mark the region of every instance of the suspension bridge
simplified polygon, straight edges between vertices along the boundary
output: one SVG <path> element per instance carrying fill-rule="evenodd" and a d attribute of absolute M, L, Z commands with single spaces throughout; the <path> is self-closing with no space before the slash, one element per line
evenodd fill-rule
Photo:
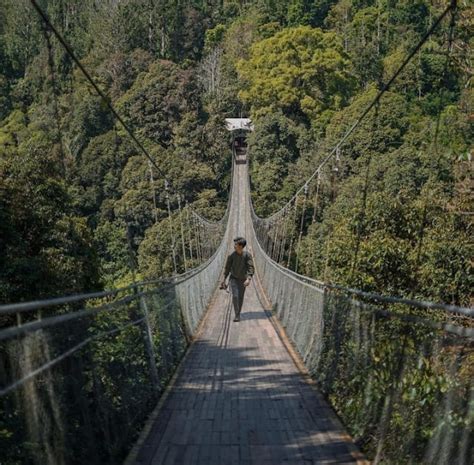
<path fill-rule="evenodd" d="M 0 331 L 0 341 L 8 356 L 3 366 L 5 379 L 18 378 L 0 390 L 4 407 L 26 418 L 28 439 L 36 442 L 46 463 L 103 463 L 104 446 L 110 455 L 122 449 L 121 441 L 134 437 L 134 427 L 146 423 L 128 456 L 124 464 L 249 464 L 368 463 L 346 430 L 327 398 L 333 391 L 360 402 L 358 415 L 367 415 L 378 438 L 376 456 L 383 462 L 383 450 L 401 425 L 393 426 L 395 403 L 406 409 L 403 400 L 408 374 L 421 370 L 427 357 L 435 359 L 452 379 L 463 379 L 464 359 L 473 343 L 472 309 L 371 295 L 358 291 L 332 288 L 297 274 L 268 256 L 274 248 L 271 231 L 263 241 L 264 221 L 255 215 L 251 202 L 246 154 L 234 155 L 231 195 L 224 221 L 215 224 L 204 220 L 198 229 L 208 227 L 208 234 L 220 234 L 217 248 L 206 253 L 212 254 L 202 265 L 170 279 L 136 284 L 120 290 L 2 306 L 1 314 L 16 314 L 17 325 Z M 459 459 L 458 463 L 470 463 L 471 433 L 461 423 L 456 437 L 442 421 L 454 412 L 467 421 L 472 417 L 472 391 L 467 377 L 465 386 L 457 384 L 443 391 L 433 415 L 439 429 L 426 444 L 425 463 L 447 463 L 454 453 Z M 234 236 L 245 236 L 255 260 L 257 273 L 246 295 L 240 323 L 232 321 L 231 295 L 217 288 Z M 373 356 L 384 337 L 391 344 L 383 367 Z M 75 433 L 83 439 L 78 456 L 68 458 L 64 445 L 73 442 Z M 381 375 L 387 376 L 383 399 L 372 392 Z M 113 312 L 122 316 L 112 326 L 99 316 Z M 423 315 L 389 310 L 388 305 L 420 310 Z M 104 356 L 98 351 L 115 345 L 111 338 L 120 338 L 122 343 Z M 443 310 L 445 318 L 428 319 L 429 312 Z M 61 399 L 73 396 L 74 405 L 63 405 Z M 418 416 L 420 428 L 428 420 Z M 74 335 L 68 329 L 74 321 Z M 51 311 L 58 306 L 67 311 Z"/>
<path fill-rule="evenodd" d="M 260 218 L 253 209 L 247 153 L 241 147 L 232 153 L 232 173 L 227 210 L 220 222 L 208 221 L 186 204 L 182 209 L 179 192 L 177 221 L 171 222 L 172 183 L 166 182 L 170 229 L 175 233 L 171 245 L 175 274 L 168 278 L 134 283 L 121 289 L 0 306 L 0 317 L 11 324 L 0 329 L 0 408 L 5 417 L 0 420 L 0 463 L 68 464 L 185 465 L 369 463 L 365 449 L 374 463 L 471 464 L 473 455 L 474 391 L 472 385 L 474 309 L 370 293 L 308 278 L 298 273 L 297 251 L 308 215 L 309 195 L 314 197 L 311 221 L 315 221 L 324 165 L 340 156 L 340 147 L 367 114 L 379 105 L 381 97 L 440 21 L 457 6 L 452 2 L 361 116 L 285 206 L 269 218 Z M 246 293 L 240 322 L 234 322 L 230 294 L 217 288 L 235 236 L 245 236 L 256 264 L 256 276 Z M 165 176 L 96 85 L 96 89 L 159 174 Z M 177 274 L 176 253 L 181 247 L 185 273 Z M 60 42 L 73 55 L 63 38 Z M 46 23 L 47 18 L 33 1 Z"/>
<path fill-rule="evenodd" d="M 296 353 L 271 315 L 271 305 L 258 276 L 253 282 L 245 298 L 241 321 L 234 323 L 230 295 L 222 290 L 216 292 L 197 332 L 197 339 L 183 362 L 177 379 L 142 439 L 137 444 L 127 463 L 204 463 L 209 464 L 272 463 L 302 463 L 306 460 L 316 463 L 363 463 L 362 457 L 330 408 L 301 372 L 302 362 L 295 363 Z M 256 241 L 253 234 L 245 154 L 236 157 L 227 229 L 220 247 L 226 253 L 222 254 L 218 248 L 215 260 L 223 259 L 232 249 L 232 237 L 247 236 L 249 250 L 255 254 Z M 220 281 L 222 262 L 213 277 L 215 283 Z"/>

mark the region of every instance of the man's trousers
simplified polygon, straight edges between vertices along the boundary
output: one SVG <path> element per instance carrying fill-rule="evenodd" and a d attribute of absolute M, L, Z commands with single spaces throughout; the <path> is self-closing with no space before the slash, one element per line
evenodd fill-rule
<path fill-rule="evenodd" d="M 231 291 L 234 310 L 236 317 L 239 317 L 242 308 L 245 290 L 246 288 L 244 285 L 245 280 L 238 279 L 231 276 L 229 280 L 229 284 Z"/>

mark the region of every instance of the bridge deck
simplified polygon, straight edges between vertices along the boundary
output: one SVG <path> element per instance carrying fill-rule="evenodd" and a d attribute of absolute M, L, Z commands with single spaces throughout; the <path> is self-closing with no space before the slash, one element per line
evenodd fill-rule
<path fill-rule="evenodd" d="M 247 290 L 240 322 L 234 322 L 229 293 L 218 291 L 208 311 L 197 339 L 191 347 L 174 383 L 145 439 L 138 443 L 127 462 L 135 464 L 172 465 L 219 465 L 248 464 L 263 465 L 324 463 L 329 464 L 357 463 L 357 450 L 340 426 L 333 413 L 318 393 L 306 382 L 260 303 L 253 283 Z"/>

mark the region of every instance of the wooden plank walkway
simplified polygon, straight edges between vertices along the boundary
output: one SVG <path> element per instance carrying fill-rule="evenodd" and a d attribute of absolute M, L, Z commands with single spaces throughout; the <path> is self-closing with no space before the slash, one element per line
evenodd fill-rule
<path fill-rule="evenodd" d="M 138 443 L 126 463 L 138 465 L 292 465 L 365 463 L 356 459 L 360 455 L 321 396 L 306 381 L 298 369 L 259 300 L 254 283 L 247 289 L 240 322 L 234 322 L 229 293 L 218 291 L 206 315 L 197 338 L 190 348 L 177 376 L 176 380 L 153 423 L 148 426 L 149 434 Z"/>

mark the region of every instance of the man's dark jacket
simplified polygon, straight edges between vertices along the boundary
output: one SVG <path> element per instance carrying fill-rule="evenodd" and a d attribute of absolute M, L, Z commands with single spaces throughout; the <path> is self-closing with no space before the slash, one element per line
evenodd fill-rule
<path fill-rule="evenodd" d="M 235 251 L 227 257 L 224 273 L 224 281 L 229 274 L 233 277 L 239 280 L 244 280 L 248 278 L 252 278 L 254 271 L 254 267 L 252 255 L 249 252 L 245 251 L 240 255 Z"/>

